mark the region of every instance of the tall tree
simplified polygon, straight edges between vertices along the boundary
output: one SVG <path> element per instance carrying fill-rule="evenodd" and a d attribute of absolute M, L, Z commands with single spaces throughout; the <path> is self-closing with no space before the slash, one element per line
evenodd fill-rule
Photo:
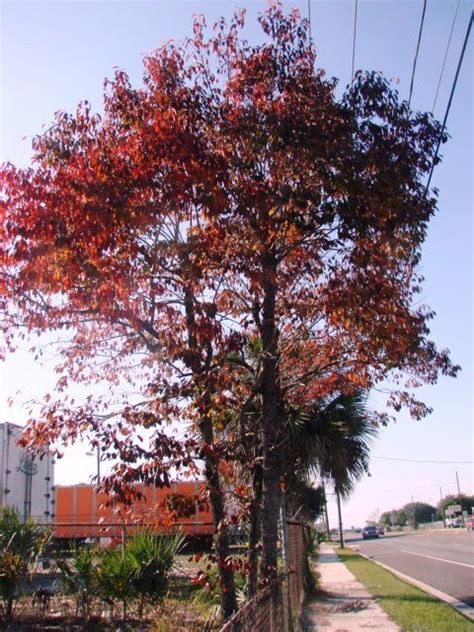
<path fill-rule="evenodd" d="M 338 395 L 322 406 L 319 401 L 313 411 L 316 423 L 315 431 L 318 438 L 316 442 L 321 447 L 318 461 L 320 470 L 324 474 L 333 482 L 337 502 L 339 529 L 340 547 L 344 548 L 344 536 L 341 503 L 341 498 L 347 497 L 353 489 L 355 482 L 368 473 L 369 451 L 373 439 L 376 434 L 376 429 L 365 406 L 367 395 L 363 391 L 359 390 L 350 395 Z"/>
<path fill-rule="evenodd" d="M 164 50 L 146 61 L 145 90 L 133 90 L 122 71 L 108 84 L 104 97 L 105 116 L 93 115 L 87 103 L 79 105 L 75 116 L 59 113 L 55 125 L 33 143 L 36 168 L 22 171 L 6 165 L 1 173 L 4 196 L 2 207 L 2 282 L 5 286 L 3 327 L 8 345 L 16 332 L 59 331 L 60 364 L 57 390 L 61 393 L 69 383 L 78 382 L 89 386 L 104 380 L 117 387 L 127 384 L 141 391 L 142 397 L 120 401 L 113 395 L 91 396 L 79 407 L 63 396 L 45 405 L 41 414 L 32 420 L 27 439 L 35 448 L 88 436 L 114 464 L 112 475 L 103 480 L 108 491 L 132 493 L 134 481 L 168 486 L 171 472 L 194 467 L 202 459 L 212 507 L 225 617 L 229 617 L 236 608 L 235 587 L 229 561 L 229 540 L 218 468 L 220 455 L 214 444 L 213 418 L 226 397 L 217 388 L 222 359 L 238 345 L 239 334 L 225 329 L 213 299 L 224 270 L 206 270 L 193 243 L 200 220 L 191 192 L 199 179 L 186 172 L 193 163 L 197 170 L 201 130 L 192 123 L 196 87 L 185 87 L 185 79 L 176 75 L 176 56 Z M 181 424 L 192 422 L 200 439 L 172 434 L 163 424 Z M 152 432 L 149 436 L 140 432 L 144 427 Z M 176 162 L 168 163 L 170 151 Z"/>
<path fill-rule="evenodd" d="M 411 526 L 416 528 L 420 523 L 428 523 L 433 521 L 437 511 L 435 507 L 427 503 L 416 501 L 407 504 L 400 510 L 405 514 L 410 525 Z"/>
<path fill-rule="evenodd" d="M 356 390 L 351 395 L 337 394 L 314 403 L 308 416 L 307 426 L 305 430 L 306 444 L 303 463 L 319 472 L 322 477 L 333 481 L 336 493 L 345 498 L 352 492 L 355 484 L 368 470 L 370 448 L 377 433 L 377 429 L 366 406 L 367 394 L 361 390 Z"/>
<path fill-rule="evenodd" d="M 474 513 L 474 496 L 470 495 L 463 494 L 459 495 L 448 495 L 444 497 L 438 502 L 437 507 L 437 518 L 441 520 L 445 520 L 445 512 L 447 507 L 451 505 L 461 505 L 463 511 L 467 511 L 469 515 Z"/>
<path fill-rule="evenodd" d="M 260 21 L 268 42 L 253 48 L 218 30 L 217 36 L 202 44 L 203 55 L 216 50 L 224 77 L 229 77 L 222 91 L 211 69 L 204 73 L 218 104 L 209 119 L 210 128 L 208 150 L 219 174 L 218 184 L 222 197 L 209 200 L 205 244 L 209 258 L 228 267 L 227 288 L 232 314 L 250 336 L 255 329 L 261 341 L 261 358 L 256 385 L 262 406 L 263 510 L 266 522 L 263 537 L 263 572 L 274 577 L 277 560 L 277 522 L 282 471 L 281 444 L 284 433 L 285 408 L 338 390 L 350 392 L 359 386 L 368 389 L 393 374 L 400 385 L 391 393 L 389 403 L 397 410 L 405 404 L 415 418 L 424 416 L 430 409 L 415 399 L 409 389 L 423 382 L 434 382 L 439 372 L 453 375 L 456 371 L 445 352 L 438 352 L 428 337 L 427 321 L 433 314 L 424 308 L 411 307 L 421 287 L 416 269 L 428 223 L 435 209 L 435 195 L 426 195 L 423 177 L 430 169 L 442 129 L 429 115 L 411 111 L 378 73 L 360 73 L 339 102 L 335 96 L 336 81 L 328 81 L 315 67 L 314 49 L 309 45 L 307 27 L 295 12 L 285 16 L 279 5 L 272 5 Z M 404 388 L 403 374 L 409 375 Z"/>
<path fill-rule="evenodd" d="M 261 408 L 263 510 L 263 574 L 269 579 L 277 573 L 277 526 L 282 472 L 282 448 L 287 410 L 337 391 L 350 394 L 357 388 L 367 389 L 392 376 L 397 384 L 388 401 L 396 410 L 406 405 L 414 417 L 422 417 L 430 410 L 411 394 L 414 386 L 456 373 L 446 351 L 439 352 L 428 338 L 429 309 L 413 306 L 422 281 L 416 270 L 428 223 L 436 208 L 436 192 L 426 192 L 422 177 L 431 169 L 438 140 L 447 136 L 431 115 L 412 111 L 379 73 L 360 73 L 339 100 L 336 95 L 336 80 L 327 80 L 317 64 L 306 21 L 272 3 L 260 19 L 265 40 L 255 47 L 240 39 L 244 13 L 238 12 L 228 28 L 221 20 L 207 39 L 203 18 L 196 18 L 193 38 L 181 44 L 167 43 L 145 59 L 144 86 L 134 90 L 122 70 L 106 86 L 103 117 L 93 115 L 85 103 L 72 115 L 58 113 L 54 126 L 34 141 L 33 166 L 23 170 L 7 164 L 1 170 L 0 303 L 7 346 L 14 346 L 14 335 L 59 330 L 63 358 L 59 389 L 76 380 L 89 385 L 102 378 L 113 384 L 127 378 L 142 390 L 143 399 L 108 409 L 110 417 L 100 424 L 96 410 L 105 410 L 106 398 L 79 408 L 54 401 L 31 426 L 30 442 L 68 441 L 89 431 L 108 456 L 121 459 L 114 482 L 140 480 L 167 484 L 170 468 L 193 464 L 196 454 L 204 460 L 213 506 L 226 617 L 236 605 L 225 555 L 227 540 L 218 468 L 226 456 L 225 446 L 215 441 L 214 428 L 221 428 L 228 408 L 244 406 L 240 384 L 241 368 L 227 361 L 253 337 L 260 339 L 261 349 L 252 388 Z M 160 423 L 190 419 L 200 431 L 199 445 L 167 436 Z M 143 427 L 155 430 L 147 447 L 136 431 Z"/>
<path fill-rule="evenodd" d="M 380 524 L 385 527 L 391 527 L 392 525 L 392 517 L 394 513 L 397 510 L 393 510 L 391 511 L 386 511 L 381 514 L 380 520 Z"/>

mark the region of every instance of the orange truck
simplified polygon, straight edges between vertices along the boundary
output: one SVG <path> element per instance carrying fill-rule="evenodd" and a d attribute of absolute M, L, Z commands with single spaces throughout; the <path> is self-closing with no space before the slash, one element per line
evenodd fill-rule
<path fill-rule="evenodd" d="M 110 497 L 95 486 L 90 484 L 68 485 L 57 485 L 55 491 L 54 536 L 57 541 L 96 539 L 100 538 L 103 542 L 120 540 L 138 530 L 146 528 L 161 533 L 172 533 L 178 530 L 195 540 L 208 541 L 212 535 L 212 518 L 208 504 L 203 498 L 205 487 L 203 481 L 181 481 L 171 484 L 170 488 L 159 488 L 141 485 L 135 486 L 143 498 L 128 506 L 112 503 Z"/>

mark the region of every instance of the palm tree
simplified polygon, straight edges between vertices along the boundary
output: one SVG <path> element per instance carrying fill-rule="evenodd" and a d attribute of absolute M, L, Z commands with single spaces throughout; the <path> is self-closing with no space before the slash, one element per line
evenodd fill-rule
<path fill-rule="evenodd" d="M 351 394 L 338 393 L 332 396 L 313 401 L 306 411 L 296 410 L 288 416 L 287 462 L 292 465 L 287 470 L 287 482 L 289 495 L 292 488 L 316 475 L 333 483 L 340 512 L 340 498 L 347 498 L 353 490 L 356 483 L 368 470 L 370 448 L 377 431 L 366 407 L 367 393 L 360 389 Z"/>
<path fill-rule="evenodd" d="M 357 482 L 368 470 L 370 445 L 377 432 L 366 408 L 366 391 L 358 390 L 349 395 L 340 393 L 313 401 L 305 409 L 295 408 L 286 411 L 286 432 L 281 443 L 285 477 L 287 509 L 290 515 L 303 517 L 312 522 L 321 511 L 325 502 L 324 487 L 314 487 L 311 482 L 315 475 L 323 479 L 332 481 L 338 498 L 349 496 Z M 250 399 L 245 407 L 237 414 L 229 415 L 227 431 L 233 433 L 236 441 L 236 455 L 241 452 L 242 464 L 237 458 L 234 468 L 234 474 L 239 481 L 248 483 L 252 491 L 249 512 L 248 591 L 250 597 L 257 591 L 258 555 L 258 543 L 261 536 L 261 523 L 262 471 L 261 456 L 260 409 L 258 400 Z M 249 470 L 249 457 L 252 464 Z"/>
<path fill-rule="evenodd" d="M 334 483 L 335 489 L 343 498 L 347 498 L 353 490 L 356 482 L 368 471 L 370 448 L 373 440 L 377 433 L 377 429 L 371 420 L 370 415 L 366 407 L 367 393 L 362 390 L 358 390 L 351 395 L 339 394 L 329 399 L 315 402 L 310 413 L 307 429 L 308 439 L 313 438 L 309 443 L 310 450 L 312 445 L 316 452 L 317 469 L 322 477 L 331 479 Z"/>

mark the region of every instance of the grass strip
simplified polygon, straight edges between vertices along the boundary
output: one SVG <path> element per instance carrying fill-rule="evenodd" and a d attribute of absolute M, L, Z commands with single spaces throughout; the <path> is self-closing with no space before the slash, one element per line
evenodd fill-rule
<path fill-rule="evenodd" d="M 351 572 L 368 590 L 377 600 L 380 605 L 391 618 L 399 625 L 404 632 L 473 632 L 474 624 L 462 615 L 443 602 L 398 578 L 391 573 L 359 555 L 350 549 L 338 549 L 337 554 Z"/>

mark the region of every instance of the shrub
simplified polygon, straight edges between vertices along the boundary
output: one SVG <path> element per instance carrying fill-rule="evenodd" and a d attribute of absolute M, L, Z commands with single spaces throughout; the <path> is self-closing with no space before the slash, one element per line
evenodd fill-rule
<path fill-rule="evenodd" d="M 98 582 L 97 579 L 97 568 L 98 552 L 95 548 L 81 547 L 74 545 L 71 551 L 71 559 L 67 560 L 61 557 L 56 560 L 56 566 L 60 574 L 59 578 L 61 589 L 64 593 L 75 595 L 76 601 L 76 615 L 79 614 L 84 621 L 88 621 L 91 615 L 91 610 L 93 599 L 97 591 Z"/>
<path fill-rule="evenodd" d="M 23 592 L 25 580 L 28 576 L 31 567 L 36 561 L 49 539 L 51 535 L 31 519 L 23 520 L 17 510 L 13 508 L 5 508 L 0 517 L 0 594 L 4 604 L 6 618 L 8 622 L 12 619 L 14 603 Z"/>
<path fill-rule="evenodd" d="M 102 598 L 110 602 L 120 602 L 122 606 L 122 615 L 125 620 L 127 613 L 127 607 L 129 603 L 138 602 L 141 615 L 145 604 L 155 604 L 161 602 L 167 592 L 170 574 L 174 564 L 175 557 L 183 545 L 183 536 L 179 534 L 173 536 L 161 535 L 153 535 L 146 532 L 142 532 L 135 535 L 126 542 L 124 549 L 108 549 L 101 554 L 97 572 L 98 591 Z"/>
<path fill-rule="evenodd" d="M 111 548 L 101 552 L 100 561 L 97 570 L 97 580 L 98 592 L 101 598 L 110 603 L 120 602 L 122 605 L 122 617 L 126 620 L 127 612 L 127 604 L 135 600 L 136 596 L 133 589 L 133 577 L 135 569 L 130 556 L 128 556 L 118 548 Z"/>
<path fill-rule="evenodd" d="M 132 581 L 133 590 L 142 605 L 147 602 L 152 603 L 161 602 L 166 593 L 170 576 L 176 556 L 182 548 L 184 540 L 183 536 L 179 534 L 172 536 L 154 536 L 144 532 L 137 534 L 127 542 L 125 549 L 125 556 L 129 558 L 133 568 Z"/>

